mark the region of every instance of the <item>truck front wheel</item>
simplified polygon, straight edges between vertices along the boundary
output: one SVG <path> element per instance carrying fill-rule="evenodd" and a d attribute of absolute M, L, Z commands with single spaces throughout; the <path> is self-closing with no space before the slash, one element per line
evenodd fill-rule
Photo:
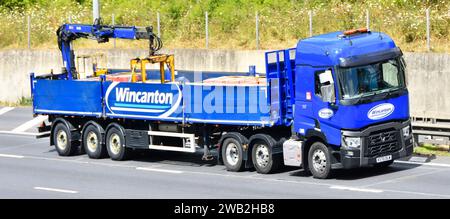
<path fill-rule="evenodd" d="M 228 171 L 237 172 L 242 171 L 244 166 L 243 157 L 243 150 L 242 145 L 239 141 L 234 138 L 228 138 L 223 141 L 222 155 L 223 161 Z"/>
<path fill-rule="evenodd" d="M 72 140 L 71 133 L 68 127 L 63 123 L 58 123 L 55 127 L 53 133 L 53 141 L 55 145 L 55 147 L 57 151 L 60 156 L 70 156 L 75 154 L 77 150 L 77 147 L 72 144 Z"/>
<path fill-rule="evenodd" d="M 309 151 L 308 156 L 308 162 L 310 171 L 313 175 L 314 178 L 321 179 L 326 179 L 330 177 L 331 175 L 331 162 L 329 150 L 327 146 L 320 142 L 315 142 L 317 143 L 313 143 Z"/>
<path fill-rule="evenodd" d="M 106 143 L 107 150 L 109 155 L 112 160 L 121 161 L 126 160 L 131 152 L 130 149 L 125 147 L 125 138 L 121 131 L 116 127 L 113 127 L 108 130 L 107 134 Z"/>

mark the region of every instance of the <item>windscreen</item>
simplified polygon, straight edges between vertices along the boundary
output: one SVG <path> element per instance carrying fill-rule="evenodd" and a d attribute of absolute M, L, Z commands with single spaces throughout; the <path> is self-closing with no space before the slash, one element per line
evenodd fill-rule
<path fill-rule="evenodd" d="M 382 93 L 389 92 L 405 88 L 404 67 L 399 57 L 378 63 L 348 68 L 341 68 L 338 70 L 342 100 L 351 99 L 374 95 Z"/>

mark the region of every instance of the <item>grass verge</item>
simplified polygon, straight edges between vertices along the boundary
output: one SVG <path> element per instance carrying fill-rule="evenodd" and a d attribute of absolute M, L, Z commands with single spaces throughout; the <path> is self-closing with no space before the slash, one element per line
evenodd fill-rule
<path fill-rule="evenodd" d="M 430 155 L 443 156 L 450 157 L 449 146 L 437 145 L 424 144 L 414 149 L 414 154 L 419 155 Z"/>
<path fill-rule="evenodd" d="M 23 107 L 32 106 L 32 102 L 31 98 L 25 97 L 23 97 L 18 100 L 19 101 L 13 102 L 4 102 L 0 101 L 0 106 L 17 107 Z"/>

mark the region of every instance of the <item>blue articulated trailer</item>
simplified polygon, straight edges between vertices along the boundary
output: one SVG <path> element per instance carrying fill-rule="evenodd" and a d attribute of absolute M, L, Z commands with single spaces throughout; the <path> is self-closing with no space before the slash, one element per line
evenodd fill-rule
<path fill-rule="evenodd" d="M 296 48 L 267 52 L 265 58 L 266 70 L 258 75 L 253 69 L 248 73 L 209 72 L 202 74 L 174 70 L 174 55 L 157 54 L 163 43 L 153 33 L 151 28 L 105 26 L 98 21 L 93 25 L 65 24 L 58 31 L 58 39 L 64 62 L 63 71 L 59 74 L 30 76 L 34 115 L 49 115 L 49 122 L 43 124 L 38 130 L 50 136 L 50 142 L 62 157 L 84 152 L 91 158 L 97 159 L 109 156 L 113 160 L 128 160 L 135 150 L 147 149 L 173 151 L 192 153 L 203 150 L 205 160 L 215 159 L 224 164 L 229 171 L 241 171 L 247 168 L 255 168 L 259 173 L 266 174 L 276 171 L 282 165 L 303 168 L 317 178 L 329 178 L 334 169 L 346 169 L 370 166 L 387 167 L 395 160 L 412 155 L 413 145 L 409 115 L 409 105 L 405 74 L 405 65 L 401 51 L 387 34 L 361 29 L 325 34 L 301 40 Z M 100 42 L 107 42 L 109 38 L 135 39 L 149 39 L 149 56 L 130 60 L 131 70 L 95 69 L 91 76 L 81 76 L 75 65 L 72 41 L 79 38 L 92 38 Z M 147 64 L 158 64 L 160 70 L 146 70 Z"/>

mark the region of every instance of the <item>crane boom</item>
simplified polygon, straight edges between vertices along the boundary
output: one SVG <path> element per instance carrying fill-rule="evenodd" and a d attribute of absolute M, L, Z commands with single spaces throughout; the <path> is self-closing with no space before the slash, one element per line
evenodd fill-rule
<path fill-rule="evenodd" d="M 156 52 L 162 48 L 162 40 L 153 33 L 153 29 L 151 26 L 147 27 L 125 26 L 117 26 L 101 25 L 101 21 L 99 18 L 93 25 L 77 24 L 63 24 L 57 31 L 59 49 L 61 50 L 65 72 L 62 76 L 62 79 L 69 79 L 67 80 L 77 79 L 77 70 L 75 66 L 75 57 L 72 42 L 77 39 L 82 38 L 97 40 L 98 43 L 104 43 L 109 42 L 109 39 L 114 38 L 120 39 L 139 40 L 144 39 L 149 40 L 149 56 L 153 56 Z"/>

